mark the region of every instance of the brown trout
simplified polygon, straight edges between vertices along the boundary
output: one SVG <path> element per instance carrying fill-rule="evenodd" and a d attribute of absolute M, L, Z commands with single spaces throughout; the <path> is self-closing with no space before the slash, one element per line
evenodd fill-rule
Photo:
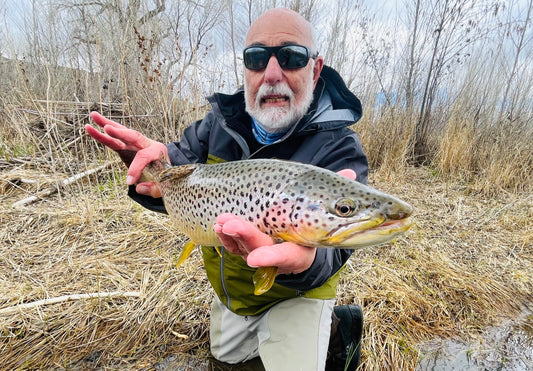
<path fill-rule="evenodd" d="M 409 229 L 412 207 L 402 200 L 325 169 L 306 164 L 274 159 L 254 159 L 213 164 L 193 164 L 171 167 L 162 160 L 153 162 L 143 170 L 143 181 L 154 181 L 159 183 L 165 207 L 179 231 L 188 236 L 191 240 L 184 248 L 179 259 L 178 266 L 188 257 L 195 245 L 222 246 L 213 229 L 216 217 L 223 213 L 232 213 L 250 222 L 277 241 L 288 241 L 311 247 L 355 249 L 380 244 L 390 240 Z M 277 267 L 258 268 L 254 278 L 255 294 L 259 295 L 269 290 L 275 279 Z M 128 167 L 136 152 L 131 151 L 117 151 Z"/>

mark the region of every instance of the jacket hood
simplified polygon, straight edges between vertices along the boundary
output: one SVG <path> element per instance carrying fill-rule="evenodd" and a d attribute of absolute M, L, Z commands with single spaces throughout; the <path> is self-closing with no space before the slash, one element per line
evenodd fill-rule
<path fill-rule="evenodd" d="M 362 106 L 360 101 L 347 87 L 340 75 L 331 67 L 324 65 L 321 74 L 319 82 L 315 90 L 315 98 L 310 110 L 304 119 L 306 124 L 311 123 L 318 125 L 323 129 L 328 130 L 351 125 L 358 121 L 362 115 Z"/>
<path fill-rule="evenodd" d="M 314 91 L 314 99 L 308 112 L 281 140 L 289 136 L 296 135 L 306 135 L 313 132 L 325 130 L 332 130 L 352 125 L 360 119 L 362 115 L 362 106 L 360 101 L 347 87 L 340 75 L 331 67 L 324 65 L 319 79 Z M 250 122 L 249 115 L 245 112 L 244 97 L 244 90 L 241 86 L 236 93 L 230 95 L 219 93 L 213 95 L 208 98 L 214 110 L 219 112 L 228 122 L 233 122 L 240 121 L 242 126 L 243 115 L 248 118 L 246 125 Z"/>

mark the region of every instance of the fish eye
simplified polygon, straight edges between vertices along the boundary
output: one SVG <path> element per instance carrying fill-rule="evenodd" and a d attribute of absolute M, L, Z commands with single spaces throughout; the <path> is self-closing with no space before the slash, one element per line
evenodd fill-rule
<path fill-rule="evenodd" d="M 356 209 L 356 205 L 355 205 L 354 201 L 348 198 L 344 198 L 339 200 L 338 200 L 335 205 L 335 211 L 337 215 L 343 217 L 347 217 L 352 215 Z"/>

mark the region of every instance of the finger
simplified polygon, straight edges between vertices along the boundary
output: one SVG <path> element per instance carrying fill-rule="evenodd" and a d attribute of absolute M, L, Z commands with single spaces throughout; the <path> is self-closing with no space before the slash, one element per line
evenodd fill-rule
<path fill-rule="evenodd" d="M 235 255 L 239 255 L 244 257 L 247 256 L 247 251 L 241 248 L 241 247 L 233 237 L 228 235 L 223 232 L 223 225 L 219 224 L 215 224 L 213 228 L 219 239 L 224 247 L 231 253 Z"/>
<path fill-rule="evenodd" d="M 138 181 L 144 168 L 151 162 L 160 160 L 162 155 L 168 159 L 168 152 L 166 147 L 164 144 L 157 142 L 152 142 L 152 145 L 137 152 L 128 169 L 127 176 L 127 182 L 129 185 L 134 184 Z"/>
<path fill-rule="evenodd" d="M 300 273 L 308 269 L 312 264 L 315 258 L 316 252 L 316 248 L 312 248 L 301 246 L 291 242 L 284 242 L 284 243 L 260 247 L 254 250 L 248 255 L 247 260 L 248 265 L 254 267 L 263 267 L 274 266 L 278 267 L 279 274 Z"/>
<path fill-rule="evenodd" d="M 269 245 L 273 243 L 272 239 L 267 235 L 263 233 L 255 226 L 251 223 L 243 220 L 235 215 L 227 213 L 218 216 L 214 226 L 214 230 L 226 249 L 233 254 L 241 255 L 245 258 L 251 250 L 263 245 Z"/>
<path fill-rule="evenodd" d="M 139 132 L 135 130 L 124 127 L 117 127 L 110 125 L 106 125 L 104 128 L 105 133 L 112 137 L 117 139 L 125 143 L 126 145 L 130 145 L 129 149 L 134 150 L 138 150 L 146 148 L 150 146 L 154 142 L 149 139 Z"/>
<path fill-rule="evenodd" d="M 348 178 L 352 180 L 355 180 L 356 178 L 356 174 L 354 170 L 350 169 L 343 169 L 338 172 L 338 174 Z"/>
<path fill-rule="evenodd" d="M 160 188 L 158 184 L 153 182 L 145 182 L 137 184 L 136 188 L 136 192 L 140 194 L 142 194 L 150 196 L 154 198 L 158 198 L 162 197 L 161 191 Z"/>
<path fill-rule="evenodd" d="M 226 249 L 228 251 L 232 254 L 241 256 L 245 259 L 248 254 L 248 252 L 239 245 L 236 240 L 235 240 L 231 237 L 226 235 L 223 233 L 217 233 L 217 235 L 221 243 Z"/>
<path fill-rule="evenodd" d="M 110 146 L 113 149 L 125 149 L 137 151 L 151 145 L 152 141 L 136 130 L 130 129 L 95 112 L 91 112 L 90 115 L 94 122 L 98 125 L 104 128 L 104 131 L 107 137 L 96 130 L 91 131 L 90 135 L 94 137 L 91 133 L 95 134 L 101 139 L 106 141 L 106 143 L 114 144 L 114 148 Z M 110 140 L 114 137 L 114 141 Z M 120 144 L 121 141 L 124 145 Z"/>
<path fill-rule="evenodd" d="M 274 243 L 270 236 L 260 231 L 255 225 L 236 216 L 231 214 L 221 217 L 221 219 L 217 218 L 217 224 L 223 224 L 222 233 L 233 238 L 241 246 L 248 252 L 265 245 L 271 245 Z"/>
<path fill-rule="evenodd" d="M 244 256 L 247 252 L 241 250 L 241 246 L 234 240 L 233 236 L 224 233 L 224 226 L 226 222 L 233 220 L 238 217 L 234 215 L 229 213 L 225 213 L 218 216 L 215 224 L 213 228 L 219 239 L 224 247 L 232 254 Z"/>
<path fill-rule="evenodd" d="M 230 213 L 222 213 L 216 217 L 216 223 L 220 225 L 221 226 L 225 224 L 228 221 L 236 219 L 240 219 L 239 217 L 234 214 Z"/>
<path fill-rule="evenodd" d="M 102 127 L 107 126 L 107 125 L 119 128 L 121 127 L 124 128 L 124 126 L 103 116 L 97 112 L 93 110 L 90 114 L 91 119 L 98 125 Z"/>
<path fill-rule="evenodd" d="M 125 148 L 125 144 L 119 140 L 115 139 L 106 134 L 99 131 L 90 125 L 86 124 L 85 127 L 86 132 L 93 138 L 100 143 L 114 150 L 120 150 Z"/>

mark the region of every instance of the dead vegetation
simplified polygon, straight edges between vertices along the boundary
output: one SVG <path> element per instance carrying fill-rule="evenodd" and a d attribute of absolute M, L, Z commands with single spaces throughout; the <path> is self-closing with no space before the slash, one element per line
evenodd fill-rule
<path fill-rule="evenodd" d="M 162 355 L 197 349 L 207 341 L 208 311 L 211 295 L 198 255 L 182 269 L 176 269 L 175 264 L 182 238 L 172 233 L 163 218 L 135 207 L 126 199 L 104 199 L 98 189 L 86 193 L 69 195 L 60 200 L 53 198 L 21 210 L 12 209 L 10 204 L 14 197 L 3 197 L 1 218 L 2 226 L 1 239 L 3 248 L 0 253 L 1 279 L 0 315 L 1 351 L 0 362 L 5 369 L 28 368 L 68 367 L 80 363 L 90 366 L 115 367 L 137 367 L 153 365 Z M 34 305 L 36 301 L 48 299 L 40 305 Z"/>
<path fill-rule="evenodd" d="M 23 24 L 31 44 L 17 57 L 18 46 L 0 30 L 2 53 L 13 54 L 13 59 L 0 58 L 0 327 L 0 369 L 147 369 L 171 354 L 204 360 L 208 353 L 209 305 L 213 294 L 206 279 L 199 253 L 179 268 L 174 267 L 184 238 L 174 233 L 166 217 L 142 209 L 127 199 L 124 170 L 110 153 L 83 134 L 89 110 L 96 110 L 165 143 L 177 139 L 184 126 L 203 116 L 206 108 L 204 96 L 213 91 L 231 92 L 240 83 L 238 56 L 249 21 L 272 4 L 263 0 L 244 12 L 236 2 L 167 2 L 167 8 L 148 9 L 150 3 L 128 2 L 125 11 L 113 2 L 82 3 L 49 1 L 46 7 L 35 7 Z M 533 137 L 530 63 L 517 63 L 531 55 L 531 36 L 523 44 L 514 42 L 531 32 L 529 13 L 494 2 L 480 13 L 471 13 L 479 7 L 447 7 L 448 1 L 415 2 L 422 7 L 408 9 L 407 20 L 397 16 L 381 20 L 365 8 L 344 0 L 332 6 L 329 2 L 302 2 L 310 15 L 324 21 L 323 10 L 339 14 L 328 24 L 318 24 L 324 38 L 319 49 L 364 103 L 364 118 L 355 125 L 373 169 L 369 180 L 375 187 L 400 196 L 414 205 L 416 226 L 396 242 L 354 253 L 339 285 L 339 302 L 362 304 L 365 316 L 364 369 L 407 370 L 417 366 L 420 342 L 437 338 L 473 338 L 485 328 L 517 314 L 523 305 L 532 301 L 533 283 Z M 62 181 L 108 163 L 112 165 L 61 187 Z M 233 56 L 233 67 L 214 36 L 222 36 Z M 39 194 L 44 198 L 13 209 L 16 202 Z M 434 24 L 447 18 L 459 22 L 452 26 Z M 492 37 L 465 37 L 469 32 Z M 70 35 L 66 39 L 49 37 L 58 34 Z M 231 37 L 227 37 L 225 26 L 232 27 Z M 457 41 L 450 49 L 444 40 Z M 482 4 L 468 0 L 456 4 Z M 516 47 L 504 52 L 509 42 Z M 432 54 L 438 63 L 428 63 Z M 469 15 L 465 20 L 452 15 Z"/>
<path fill-rule="evenodd" d="M 125 195 L 124 170 L 118 165 L 81 180 L 34 204 L 20 208 L 12 208 L 13 203 L 65 176 L 31 161 L 6 162 L 2 167 L 0 230 L 0 363 L 6 368 L 58 368 L 80 367 L 105 369 L 150 367 L 171 354 L 189 354 L 202 361 L 208 354 L 209 305 L 212 295 L 198 252 L 181 268 L 174 267 L 184 238 L 175 234 L 168 219 L 133 204 Z M 466 181 L 447 180 L 429 167 L 406 167 L 400 172 L 378 171 L 371 174 L 371 183 L 376 187 L 401 196 L 414 204 L 416 224 L 406 236 L 391 244 L 362 250 L 354 254 L 339 286 L 339 302 L 362 304 L 366 318 L 363 352 L 365 369 L 414 369 L 419 357 L 418 343 L 438 337 L 473 337 L 483 329 L 517 313 L 533 292 L 532 197 L 529 193 L 494 192 L 490 197 Z"/>

